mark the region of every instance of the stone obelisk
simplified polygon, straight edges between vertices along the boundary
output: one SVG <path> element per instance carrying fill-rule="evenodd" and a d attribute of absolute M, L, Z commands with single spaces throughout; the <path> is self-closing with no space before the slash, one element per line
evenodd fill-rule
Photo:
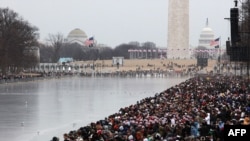
<path fill-rule="evenodd" d="M 168 48 L 167 54 L 167 58 L 172 59 L 180 59 L 189 58 L 189 0 L 169 0 L 168 17 L 168 35 L 167 50 Z"/>

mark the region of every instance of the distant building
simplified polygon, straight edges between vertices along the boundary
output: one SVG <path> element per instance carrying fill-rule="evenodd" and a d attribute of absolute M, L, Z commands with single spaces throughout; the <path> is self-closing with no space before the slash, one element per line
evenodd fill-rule
<path fill-rule="evenodd" d="M 71 31 L 70 32 L 65 40 L 66 42 L 71 44 L 74 43 L 80 44 L 80 45 L 88 47 L 92 47 L 96 46 L 97 42 L 94 38 L 93 36 L 89 37 L 87 35 L 84 31 L 78 28 L 75 29 Z"/>
<path fill-rule="evenodd" d="M 85 45 L 85 41 L 89 38 L 88 37 L 85 32 L 78 28 L 77 28 L 73 30 L 69 32 L 69 33 L 66 40 L 67 43 L 77 43 L 84 46 Z"/>
<path fill-rule="evenodd" d="M 112 64 L 115 65 L 120 64 L 118 65 L 123 65 L 124 63 L 124 57 L 112 57 Z"/>
<path fill-rule="evenodd" d="M 208 23 L 208 19 L 207 18 L 206 25 L 203 29 L 202 29 L 199 40 L 198 46 L 202 46 L 208 48 L 212 49 L 211 48 L 210 43 L 213 39 L 214 41 L 214 34 L 213 30 L 209 27 Z"/>
<path fill-rule="evenodd" d="M 206 21 L 206 26 L 202 29 L 199 40 L 198 45 L 198 47 L 204 47 L 206 48 L 206 52 L 208 52 L 210 57 L 215 58 L 217 57 L 218 53 L 217 49 L 213 48 L 215 47 L 210 46 L 211 41 L 215 39 L 214 33 L 212 29 L 209 27 L 208 18 Z"/>
<path fill-rule="evenodd" d="M 70 57 L 66 58 L 60 58 L 58 61 L 59 64 L 64 64 L 69 63 L 74 61 L 73 58 L 68 58 Z"/>

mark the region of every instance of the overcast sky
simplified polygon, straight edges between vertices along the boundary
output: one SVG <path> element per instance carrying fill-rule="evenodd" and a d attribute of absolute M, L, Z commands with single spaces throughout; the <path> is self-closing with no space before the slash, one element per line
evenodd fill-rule
<path fill-rule="evenodd" d="M 89 37 L 94 36 L 98 43 L 104 44 L 113 47 L 117 46 L 123 43 L 128 43 L 131 41 L 136 41 L 143 43 L 148 41 L 153 42 L 159 47 L 167 47 L 168 5 L 168 0 L 0 0 L 0 5 L 2 9 L 7 7 L 16 12 L 25 20 L 31 24 L 39 28 L 40 40 L 43 41 L 47 38 L 49 34 L 54 34 L 61 33 L 66 38 L 70 31 L 76 28 L 82 29 Z M 200 33 L 205 26 L 207 17 L 209 20 L 209 25 L 213 30 L 215 34 L 215 37 L 221 37 L 221 45 L 225 44 L 226 39 L 230 36 L 230 22 L 224 19 L 230 16 L 230 8 L 234 7 L 234 0 L 190 0 L 190 45 L 197 46 Z"/>

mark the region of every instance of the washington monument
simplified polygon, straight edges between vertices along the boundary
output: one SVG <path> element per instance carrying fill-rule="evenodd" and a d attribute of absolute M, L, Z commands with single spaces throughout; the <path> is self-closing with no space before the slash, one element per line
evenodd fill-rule
<path fill-rule="evenodd" d="M 167 47 L 168 51 L 167 54 L 167 58 L 172 59 L 176 59 L 180 58 L 181 59 L 188 58 L 189 56 L 188 50 L 189 48 L 189 0 L 169 0 L 168 17 L 168 40 Z"/>

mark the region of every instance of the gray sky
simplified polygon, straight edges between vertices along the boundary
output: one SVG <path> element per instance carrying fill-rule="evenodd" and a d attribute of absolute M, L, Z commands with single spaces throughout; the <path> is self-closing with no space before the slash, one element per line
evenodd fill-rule
<path fill-rule="evenodd" d="M 0 5 L 2 9 L 8 7 L 16 12 L 31 24 L 39 28 L 40 40 L 43 41 L 47 38 L 49 34 L 53 34 L 62 33 L 66 38 L 70 31 L 76 28 L 82 29 L 89 37 L 93 35 L 98 42 L 99 43 L 105 44 L 111 47 L 114 47 L 123 43 L 127 43 L 131 41 L 137 41 L 141 43 L 149 41 L 155 43 L 159 47 L 167 47 L 168 5 L 168 0 L 0 0 Z M 234 7 L 234 0 L 190 0 L 190 45 L 194 46 L 198 46 L 198 39 L 201 32 L 205 25 L 207 17 L 209 20 L 209 25 L 213 30 L 215 34 L 215 37 L 221 37 L 221 44 L 224 45 L 227 38 L 230 37 L 230 22 L 224 19 L 230 16 L 230 8 Z"/>

